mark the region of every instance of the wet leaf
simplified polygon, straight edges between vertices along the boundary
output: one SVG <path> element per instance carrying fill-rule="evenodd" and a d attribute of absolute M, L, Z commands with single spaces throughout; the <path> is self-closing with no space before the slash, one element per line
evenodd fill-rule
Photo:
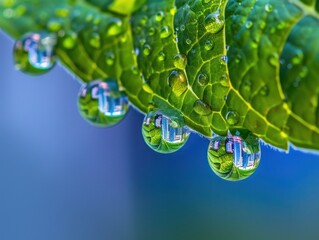
<path fill-rule="evenodd" d="M 182 117 L 186 125 L 201 134 L 209 137 L 214 132 L 220 135 L 226 135 L 228 130 L 244 132 L 248 130 L 269 144 L 282 149 L 288 149 L 289 143 L 301 148 L 319 150 L 319 113 L 318 109 L 319 85 L 319 44 L 319 1 L 313 0 L 193 0 L 137 1 L 109 0 L 57 0 L 53 1 L 29 0 L 0 0 L 0 28 L 17 39 L 27 33 L 45 31 L 55 33 L 58 38 L 56 53 L 63 64 L 83 82 L 109 78 L 116 79 L 121 89 L 125 90 L 131 103 L 144 114 L 156 108 L 169 117 Z"/>

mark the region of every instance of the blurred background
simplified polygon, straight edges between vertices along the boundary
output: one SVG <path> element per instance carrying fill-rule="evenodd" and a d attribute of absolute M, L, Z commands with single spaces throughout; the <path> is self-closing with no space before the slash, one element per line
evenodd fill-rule
<path fill-rule="evenodd" d="M 1 109 L 0 126 L 0 240 L 162 240 L 255 239 L 319 239 L 318 223 L 319 219 L 319 156 L 292 150 L 287 155 L 263 145 L 261 163 L 255 174 L 246 180 L 239 182 L 228 182 L 220 179 L 211 171 L 206 158 L 208 141 L 193 134 L 184 148 L 176 153 L 169 155 L 162 155 L 151 151 L 143 141 L 141 134 L 141 124 L 144 116 L 132 108 L 122 123 L 109 129 L 94 128 L 82 119 L 78 112 L 76 102 L 80 85 L 74 77 L 58 66 L 49 73 L 39 77 L 32 77 L 19 72 L 14 69 L 12 54 L 13 41 L 0 32 L 0 82 Z"/>

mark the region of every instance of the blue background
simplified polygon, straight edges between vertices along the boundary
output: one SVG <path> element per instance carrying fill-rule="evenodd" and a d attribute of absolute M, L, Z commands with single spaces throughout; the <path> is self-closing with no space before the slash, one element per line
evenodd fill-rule
<path fill-rule="evenodd" d="M 0 107 L 1 111 L 0 126 L 0 240 L 124 240 L 235 239 L 319 239 L 319 199 L 319 156 L 291 150 L 289 154 L 281 153 L 266 146 L 262 146 L 262 160 L 259 168 L 253 176 L 244 181 L 234 183 L 221 180 L 212 173 L 206 159 L 208 140 L 193 134 L 184 148 L 176 153 L 169 155 L 161 155 L 150 150 L 143 141 L 140 131 L 143 115 L 131 109 L 126 119 L 116 126 L 108 129 L 95 128 L 82 119 L 78 112 L 76 102 L 80 85 L 74 77 L 58 66 L 45 76 L 31 77 L 14 70 L 12 55 L 13 42 L 0 33 L 1 52 L 0 63 Z"/>

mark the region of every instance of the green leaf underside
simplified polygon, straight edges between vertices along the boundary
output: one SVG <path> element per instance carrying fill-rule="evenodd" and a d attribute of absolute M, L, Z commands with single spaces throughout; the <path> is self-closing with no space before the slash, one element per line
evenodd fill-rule
<path fill-rule="evenodd" d="M 53 1 L 29 0 L 0 0 L 0 28 L 15 38 L 20 38 L 24 33 L 44 30 L 58 33 L 58 43 L 56 52 L 62 63 L 84 82 L 100 79 L 111 78 L 118 80 L 121 88 L 125 90 L 132 104 L 141 111 L 145 113 L 154 108 L 159 108 L 165 115 L 182 115 L 187 126 L 204 135 L 211 136 L 212 131 L 223 136 L 230 129 L 247 129 L 268 143 L 278 148 L 287 149 L 289 142 L 298 147 L 319 150 L 319 112 L 318 107 L 319 85 L 319 46 L 317 42 L 319 38 L 319 1 L 311 0 L 228 0 L 191 0 L 142 1 L 106 0 L 57 0 Z M 207 15 L 220 12 L 220 21 L 225 20 L 225 26 L 216 32 L 209 31 L 205 26 Z M 227 125 L 226 116 L 230 110 L 238 114 L 238 121 L 233 125 Z"/>

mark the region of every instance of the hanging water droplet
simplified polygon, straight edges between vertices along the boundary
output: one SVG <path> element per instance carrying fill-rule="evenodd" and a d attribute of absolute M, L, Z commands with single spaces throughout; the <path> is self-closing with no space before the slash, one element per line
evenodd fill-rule
<path fill-rule="evenodd" d="M 168 78 L 168 83 L 174 93 L 178 96 L 182 95 L 187 89 L 188 86 L 187 79 L 183 71 L 179 70 L 173 70 L 170 74 Z"/>
<path fill-rule="evenodd" d="M 162 39 L 167 38 L 172 34 L 172 33 L 171 29 L 167 26 L 165 26 L 161 28 L 160 32 L 160 36 Z"/>
<path fill-rule="evenodd" d="M 210 143 L 208 150 L 208 161 L 211 168 L 215 174 L 223 179 L 232 181 L 236 181 L 244 179 L 252 175 L 256 170 L 260 162 L 260 144 L 258 138 L 250 134 L 244 139 L 239 136 L 234 136 L 222 137 L 218 136 L 214 137 Z"/>
<path fill-rule="evenodd" d="M 199 115 L 203 116 L 207 116 L 211 114 L 212 112 L 212 110 L 210 106 L 206 103 L 201 100 L 196 100 L 194 103 L 193 108 L 194 112 L 195 112 Z"/>
<path fill-rule="evenodd" d="M 192 44 L 192 41 L 190 39 L 186 39 L 186 44 L 188 45 Z"/>
<path fill-rule="evenodd" d="M 237 112 L 235 111 L 229 111 L 226 115 L 226 120 L 228 124 L 232 126 L 237 124 L 239 121 L 239 116 Z"/>
<path fill-rule="evenodd" d="M 94 125 L 104 127 L 108 127 L 116 124 L 123 119 L 126 114 L 128 110 L 128 100 L 126 94 L 118 89 L 118 86 L 115 80 L 109 79 L 105 81 L 98 80 L 90 82 L 80 90 L 79 96 L 78 103 L 79 110 L 82 116 L 88 121 Z"/>
<path fill-rule="evenodd" d="M 187 62 L 187 57 L 183 54 L 177 54 L 176 56 L 175 54 L 174 61 L 174 66 L 177 68 L 181 69 L 185 69 Z"/>
<path fill-rule="evenodd" d="M 206 74 L 203 73 L 199 73 L 197 77 L 197 82 L 198 80 L 199 85 L 204 86 L 206 86 L 208 84 L 209 80 Z"/>
<path fill-rule="evenodd" d="M 42 32 L 43 33 L 30 33 L 25 35 L 19 40 L 17 40 L 14 46 L 14 56 L 15 64 L 16 68 L 26 73 L 31 74 L 41 74 L 46 72 L 53 68 L 55 64 L 54 48 L 57 42 L 56 35 Z"/>
<path fill-rule="evenodd" d="M 224 21 L 221 16 L 219 10 L 217 10 L 217 11 L 208 15 L 205 19 L 205 27 L 208 32 L 212 33 L 216 33 L 222 30 L 224 26 Z"/>
<path fill-rule="evenodd" d="M 181 126 L 174 121 L 158 112 L 151 112 L 147 114 L 144 120 L 142 128 L 142 134 L 145 141 L 148 146 L 152 149 L 158 152 L 163 153 L 171 153 L 176 151 L 180 149 L 185 144 L 189 137 L 190 133 L 185 127 Z"/>

